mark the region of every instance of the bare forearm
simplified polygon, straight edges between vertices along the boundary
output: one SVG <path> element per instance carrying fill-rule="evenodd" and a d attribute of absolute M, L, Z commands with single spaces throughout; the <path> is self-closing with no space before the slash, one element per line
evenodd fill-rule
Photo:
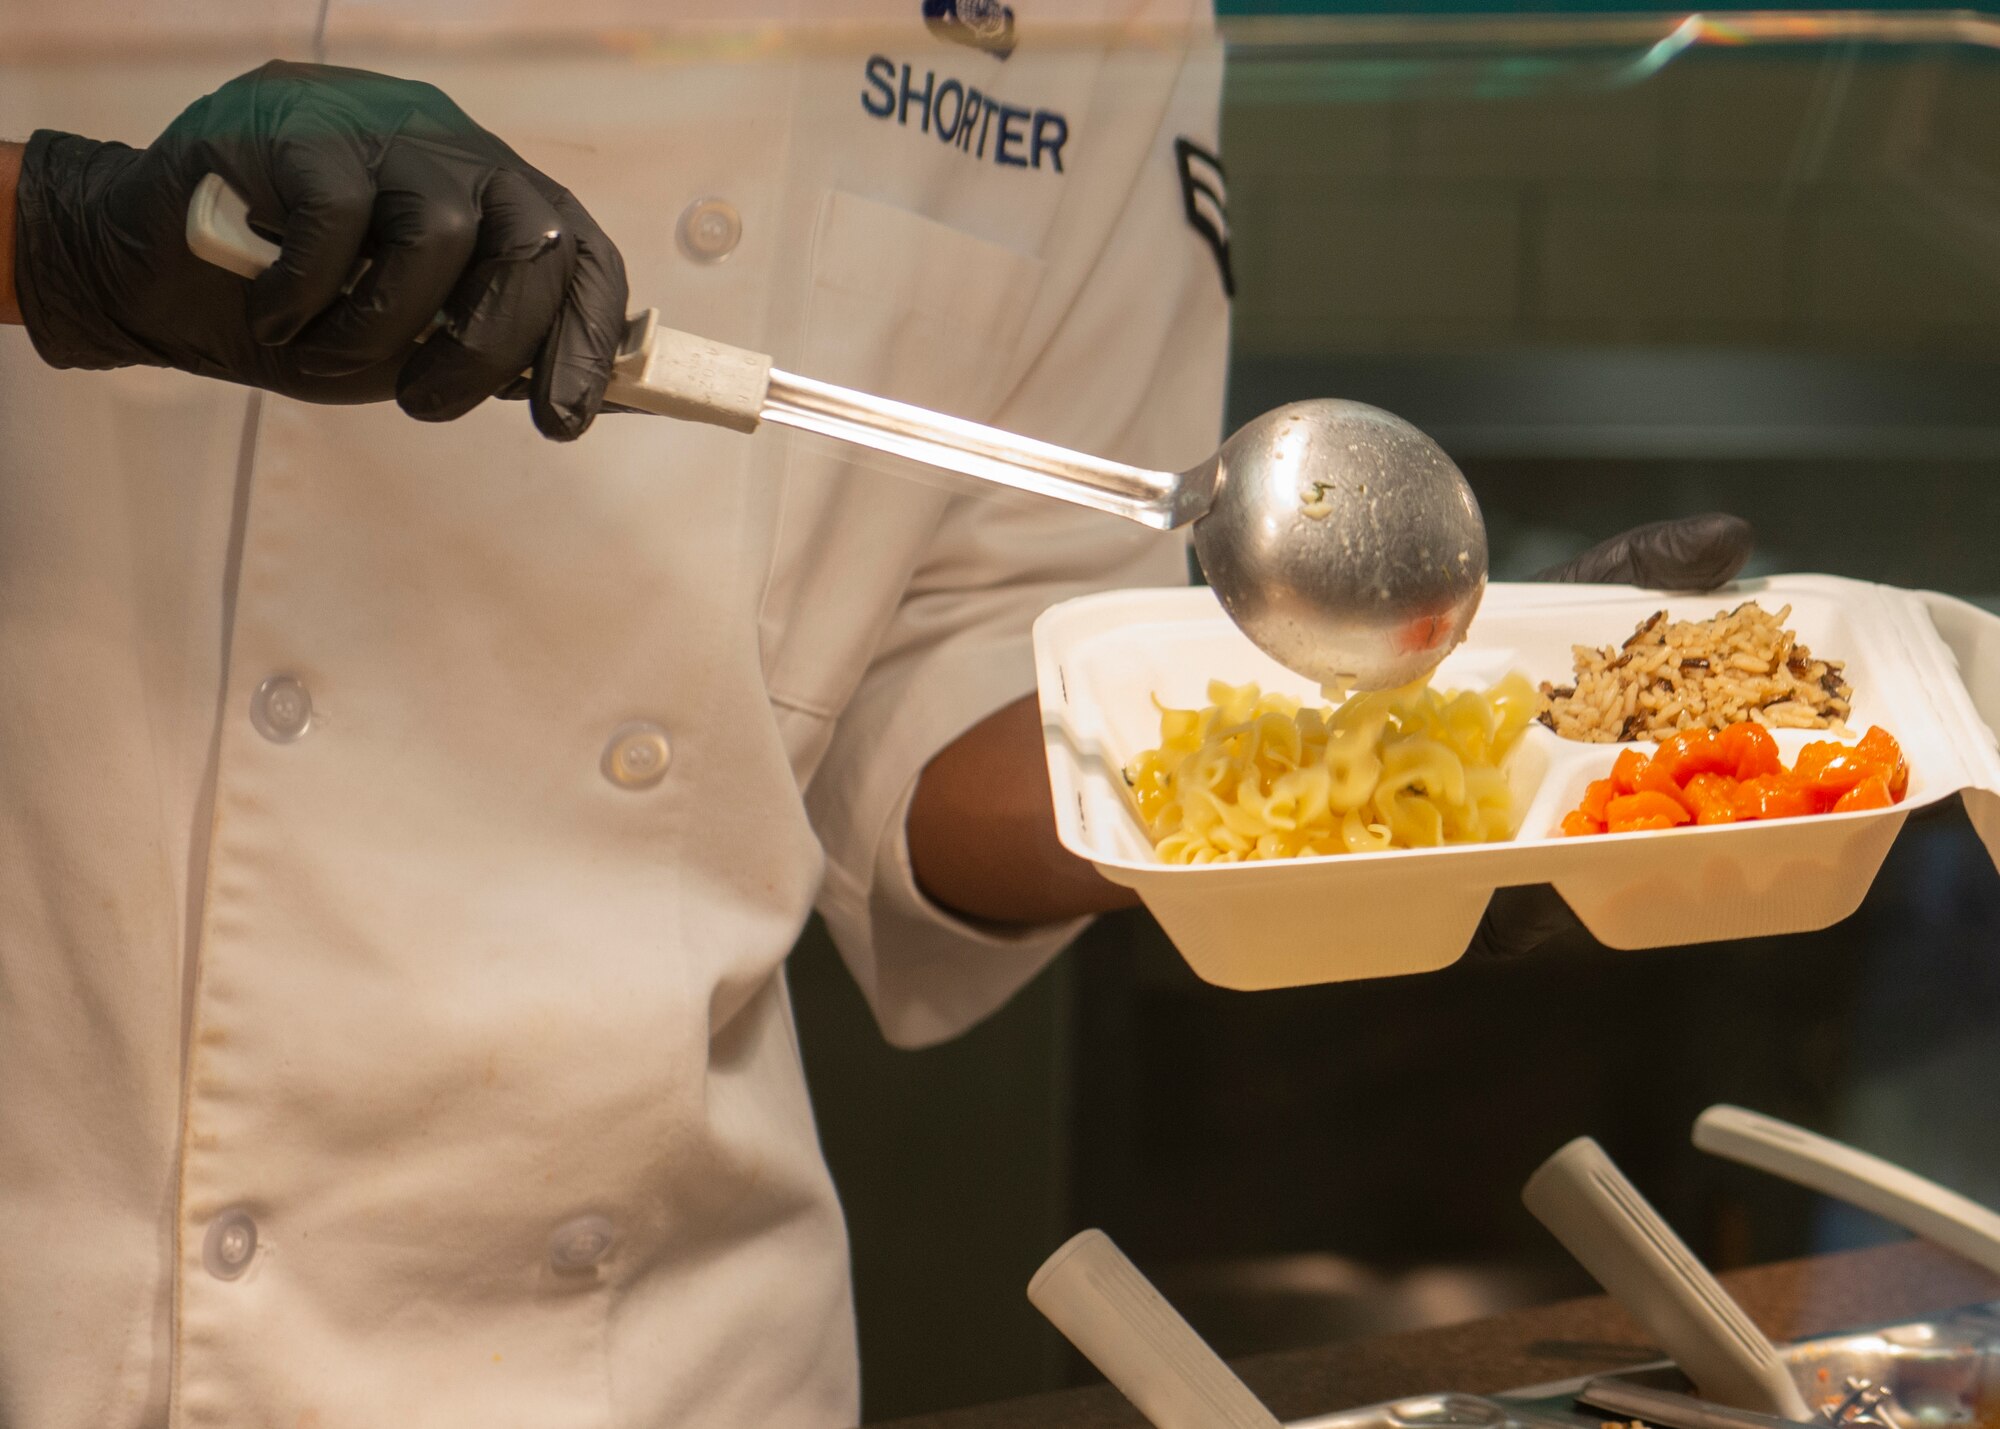
<path fill-rule="evenodd" d="M 1101 877 L 1090 865 L 1062 848 L 1056 833 L 1037 704 L 1031 695 L 993 714 L 936 755 L 920 778 L 906 827 L 913 867 L 925 895 L 949 910 L 981 921 L 1022 925 L 1049 923 L 1136 904 L 1132 892 Z"/>
<path fill-rule="evenodd" d="M 19 325 L 22 319 L 16 295 L 14 279 L 14 241 L 16 189 L 24 147 L 18 144 L 0 143 L 0 323 Z"/>

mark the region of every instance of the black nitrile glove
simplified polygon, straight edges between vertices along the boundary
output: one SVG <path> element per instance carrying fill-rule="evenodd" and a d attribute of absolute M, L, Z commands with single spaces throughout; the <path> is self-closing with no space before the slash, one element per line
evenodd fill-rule
<path fill-rule="evenodd" d="M 1708 591 L 1730 582 L 1746 564 L 1754 546 L 1754 533 L 1746 520 L 1729 514 L 1711 513 L 1687 518 L 1650 523 L 1605 540 L 1576 557 L 1540 572 L 1534 579 L 1543 582 L 1630 585 L 1664 591 Z"/>
<path fill-rule="evenodd" d="M 1708 514 L 1640 526 L 1594 546 L 1579 556 L 1541 572 L 1535 579 L 1548 582 L 1632 585 L 1668 591 L 1704 591 L 1726 584 L 1740 571 L 1752 552 L 1755 537 L 1748 522 L 1728 514 Z M 1529 953 L 1561 934 L 1580 926 L 1565 902 L 1547 884 L 1497 889 L 1468 948 L 1468 956 L 1514 957 Z"/>
<path fill-rule="evenodd" d="M 620 254 L 579 203 L 429 85 L 333 67 L 272 62 L 194 103 L 146 150 L 40 130 L 26 147 L 17 194 L 15 286 L 36 350 L 54 367 L 169 366 L 322 403 L 394 399 L 415 418 L 448 421 L 496 394 L 528 397 L 536 427 L 556 440 L 579 437 L 598 411 L 624 325 L 627 291 Z M 282 243 L 281 259 L 252 282 L 196 259 L 185 242 L 186 209 L 197 181 L 215 171 L 249 200 L 253 221 Z M 420 347 L 412 346 L 442 310 L 445 324 Z M 368 263 L 350 292 L 342 292 L 364 257 Z"/>

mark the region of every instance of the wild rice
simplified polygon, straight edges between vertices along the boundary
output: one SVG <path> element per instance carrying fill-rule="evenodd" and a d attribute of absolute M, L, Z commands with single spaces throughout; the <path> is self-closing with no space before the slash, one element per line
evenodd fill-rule
<path fill-rule="evenodd" d="M 1818 659 L 1785 626 L 1789 604 L 1774 615 L 1750 601 L 1705 621 L 1669 622 L 1664 610 L 1651 615 L 1620 647 L 1573 646 L 1575 679 L 1568 686 L 1540 685 L 1544 703 L 1539 719 L 1564 738 L 1601 743 L 1663 738 L 1679 731 L 1721 727 L 1747 719 L 1773 728 L 1826 728 L 1843 724 L 1850 712 L 1851 693 L 1841 662 Z"/>

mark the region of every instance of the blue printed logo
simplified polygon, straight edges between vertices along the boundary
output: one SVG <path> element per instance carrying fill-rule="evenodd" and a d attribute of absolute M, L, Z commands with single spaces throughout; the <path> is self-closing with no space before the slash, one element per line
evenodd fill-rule
<path fill-rule="evenodd" d="M 932 33 L 948 41 L 978 48 L 1005 60 L 1016 47 L 1013 8 L 996 0 L 923 0 L 922 10 L 925 23 Z"/>

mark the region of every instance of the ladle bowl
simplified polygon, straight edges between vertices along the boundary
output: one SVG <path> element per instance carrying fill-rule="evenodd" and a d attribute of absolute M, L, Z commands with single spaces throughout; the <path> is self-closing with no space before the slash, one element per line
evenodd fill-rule
<path fill-rule="evenodd" d="M 1194 546 L 1205 577 L 1231 618 L 1255 644 L 1279 663 L 1334 690 L 1395 688 L 1424 677 L 1462 640 L 1484 592 L 1489 564 L 1484 524 L 1472 491 L 1454 463 L 1428 436 L 1396 416 L 1356 401 L 1324 399 L 1291 403 L 1255 419 L 1230 436 L 1213 460 L 1213 498 L 1193 527 Z"/>

